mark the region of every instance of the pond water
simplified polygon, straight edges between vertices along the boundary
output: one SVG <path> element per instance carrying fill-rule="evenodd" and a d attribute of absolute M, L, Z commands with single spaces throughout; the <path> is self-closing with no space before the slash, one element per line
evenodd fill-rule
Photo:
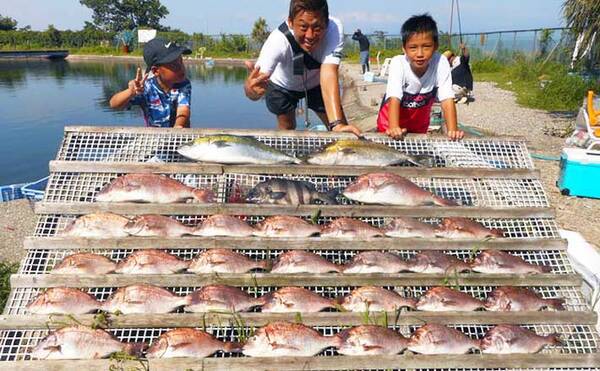
<path fill-rule="evenodd" d="M 0 138 L 0 185 L 32 181 L 48 175 L 48 162 L 54 158 L 63 135 L 63 127 L 68 125 L 123 126 L 144 126 L 140 110 L 135 107 L 128 111 L 115 111 L 110 109 L 108 101 L 114 92 L 124 89 L 128 81 L 134 77 L 137 64 L 117 62 L 19 61 L 0 61 L 0 127 L 2 131 Z M 207 68 L 203 65 L 187 65 L 188 76 L 192 84 L 192 127 L 263 128 L 276 128 L 275 119 L 267 110 L 263 101 L 253 102 L 245 97 L 242 86 L 246 75 L 245 67 L 221 67 Z"/>

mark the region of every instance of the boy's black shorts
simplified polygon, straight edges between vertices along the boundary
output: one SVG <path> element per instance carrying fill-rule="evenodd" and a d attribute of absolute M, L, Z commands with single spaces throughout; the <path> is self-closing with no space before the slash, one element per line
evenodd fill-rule
<path fill-rule="evenodd" d="M 265 96 L 266 104 L 269 111 L 274 114 L 277 115 L 285 114 L 295 110 L 299 100 L 305 97 L 305 93 L 301 92 L 288 90 L 271 82 L 268 82 L 267 90 Z M 308 107 L 314 111 L 320 113 L 326 113 L 320 85 L 307 91 L 308 99 Z"/>

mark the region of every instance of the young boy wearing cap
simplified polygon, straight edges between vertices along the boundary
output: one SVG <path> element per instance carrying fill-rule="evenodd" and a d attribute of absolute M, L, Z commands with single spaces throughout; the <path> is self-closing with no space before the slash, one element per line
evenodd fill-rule
<path fill-rule="evenodd" d="M 118 109 L 128 108 L 132 105 L 139 105 L 143 112 L 146 126 L 184 128 L 190 126 L 191 84 L 187 77 L 183 62 L 182 55 L 191 53 L 190 49 L 159 38 L 155 38 L 147 43 L 144 48 L 144 60 L 147 66 L 146 72 L 142 77 L 142 71 L 138 67 L 136 78 L 128 82 L 128 88 L 115 94 L 110 101 L 111 108 Z"/>
<path fill-rule="evenodd" d="M 451 140 L 461 140 L 464 136 L 464 132 L 458 130 L 456 109 L 454 99 L 450 66 L 447 59 L 437 52 L 438 46 L 438 31 L 436 22 L 427 14 L 410 17 L 403 25 L 401 30 L 404 54 L 394 57 L 390 64 L 386 95 L 382 103 L 377 120 L 378 131 L 383 132 L 395 139 L 400 139 L 407 133 L 427 133 L 430 121 L 431 108 L 435 99 L 440 101 L 446 123 L 447 135 Z"/>

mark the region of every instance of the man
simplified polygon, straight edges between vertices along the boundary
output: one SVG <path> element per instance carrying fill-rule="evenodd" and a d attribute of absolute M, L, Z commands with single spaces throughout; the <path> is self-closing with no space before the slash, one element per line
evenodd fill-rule
<path fill-rule="evenodd" d="M 360 62 L 362 69 L 363 74 L 370 71 L 369 54 L 370 43 L 368 39 L 362 32 L 359 28 L 353 35 L 352 39 L 359 42 L 360 58 Z"/>
<path fill-rule="evenodd" d="M 449 50 L 443 53 L 448 60 L 452 70 L 451 72 L 453 85 L 453 89 L 455 93 L 455 100 L 459 103 L 466 103 L 471 95 L 473 88 L 473 78 L 469 63 L 470 57 L 469 52 L 465 44 L 461 42 L 460 46 L 461 56 L 457 57 L 453 52 Z"/>
<path fill-rule="evenodd" d="M 288 19 L 272 32 L 263 46 L 256 64 L 245 62 L 250 72 L 244 86 L 246 97 L 255 101 L 264 96 L 268 110 L 276 115 L 279 130 L 294 130 L 296 126 L 295 110 L 300 99 L 306 98 L 308 107 L 316 113 L 330 131 L 341 132 L 350 132 L 360 136 L 360 130 L 347 122 L 341 103 L 339 83 L 339 66 L 341 61 L 343 44 L 343 29 L 340 21 L 329 16 L 327 0 L 291 0 Z"/>

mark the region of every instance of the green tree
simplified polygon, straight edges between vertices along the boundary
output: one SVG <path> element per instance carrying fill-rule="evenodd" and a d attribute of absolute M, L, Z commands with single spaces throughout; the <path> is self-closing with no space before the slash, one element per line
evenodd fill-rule
<path fill-rule="evenodd" d="M 169 14 L 168 9 L 161 4 L 160 0 L 80 0 L 81 4 L 89 8 L 93 11 L 93 23 L 99 28 L 105 31 L 113 31 L 132 30 L 139 27 L 155 28 L 161 30 L 160 21 Z"/>
<path fill-rule="evenodd" d="M 269 35 L 270 31 L 268 25 L 266 21 L 263 17 L 259 17 L 254 24 L 251 35 L 252 39 L 253 40 L 261 45 L 265 42 Z"/>
<path fill-rule="evenodd" d="M 563 4 L 563 14 L 566 21 L 566 27 L 570 27 L 575 34 L 576 35 L 582 35 L 582 50 L 585 50 L 590 43 L 594 43 L 596 46 L 600 44 L 600 2 L 596 0 L 565 0 Z"/>
<path fill-rule="evenodd" d="M 18 22 L 12 18 L 8 17 L 9 16 L 3 17 L 0 13 L 0 31 L 11 31 L 16 30 Z"/>

